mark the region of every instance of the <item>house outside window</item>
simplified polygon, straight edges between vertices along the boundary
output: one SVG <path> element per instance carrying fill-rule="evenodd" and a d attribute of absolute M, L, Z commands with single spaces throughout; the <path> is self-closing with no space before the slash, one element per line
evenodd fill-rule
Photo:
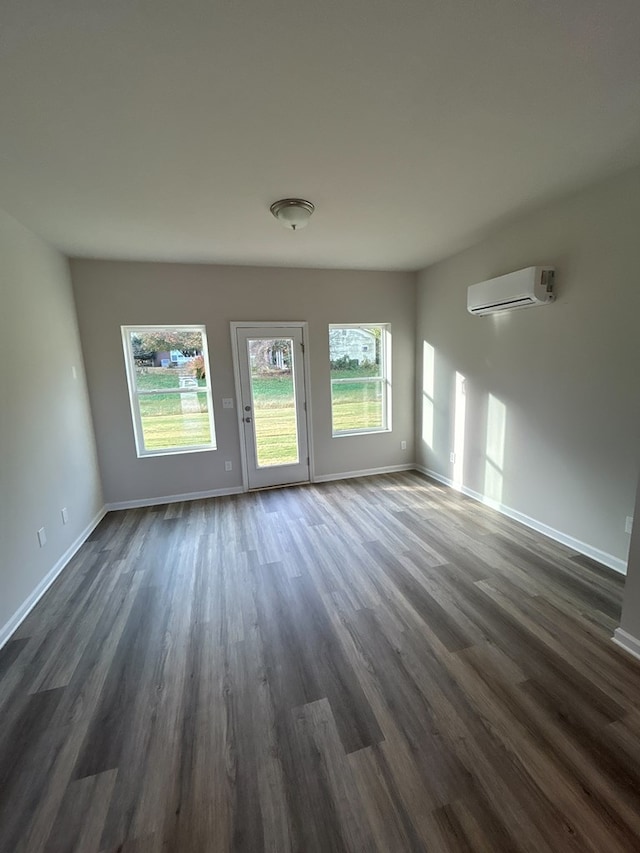
<path fill-rule="evenodd" d="M 216 449 L 216 442 L 205 326 L 173 326 L 121 326 L 126 371 L 137 455 L 141 457 Z"/>
<path fill-rule="evenodd" d="M 338 436 L 387 431 L 391 430 L 391 332 L 389 324 L 338 324 L 329 326 L 329 337 L 332 419 L 332 435 Z"/>

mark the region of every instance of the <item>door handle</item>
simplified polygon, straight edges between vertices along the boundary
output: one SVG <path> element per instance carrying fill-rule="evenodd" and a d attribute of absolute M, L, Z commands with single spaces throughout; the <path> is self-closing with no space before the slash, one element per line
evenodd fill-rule
<path fill-rule="evenodd" d="M 252 421 L 251 417 L 246 417 L 242 420 L 247 423 L 251 423 Z"/>

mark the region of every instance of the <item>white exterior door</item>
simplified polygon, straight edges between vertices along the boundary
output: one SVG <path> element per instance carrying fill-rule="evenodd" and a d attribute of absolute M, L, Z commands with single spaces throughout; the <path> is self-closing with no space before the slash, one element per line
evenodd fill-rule
<path fill-rule="evenodd" d="M 241 438 L 244 444 L 247 485 L 251 489 L 306 482 L 310 479 L 306 407 L 303 325 L 247 326 L 234 324 L 236 355 L 237 396 L 240 419 Z"/>

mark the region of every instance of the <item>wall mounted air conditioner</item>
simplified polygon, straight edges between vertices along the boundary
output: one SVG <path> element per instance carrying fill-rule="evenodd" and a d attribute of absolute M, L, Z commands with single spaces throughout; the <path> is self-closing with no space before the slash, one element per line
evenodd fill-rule
<path fill-rule="evenodd" d="M 473 285 L 468 287 L 467 307 L 469 312 L 476 315 L 482 315 L 547 304 L 554 300 L 554 267 L 538 266 L 524 269 Z"/>

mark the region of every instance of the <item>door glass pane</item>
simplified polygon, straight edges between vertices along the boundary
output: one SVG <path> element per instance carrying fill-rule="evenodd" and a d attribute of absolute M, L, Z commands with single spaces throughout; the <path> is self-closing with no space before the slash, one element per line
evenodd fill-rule
<path fill-rule="evenodd" d="M 251 380 L 252 412 L 258 467 L 298 464 L 299 458 L 295 392 L 294 382 L 293 339 L 268 338 L 248 339 L 248 354 Z"/>
<path fill-rule="evenodd" d="M 360 381 L 332 381 L 332 416 L 334 433 L 349 430 L 357 430 L 380 429 L 384 424 L 384 410 L 383 385 L 381 380 L 364 380 Z"/>

